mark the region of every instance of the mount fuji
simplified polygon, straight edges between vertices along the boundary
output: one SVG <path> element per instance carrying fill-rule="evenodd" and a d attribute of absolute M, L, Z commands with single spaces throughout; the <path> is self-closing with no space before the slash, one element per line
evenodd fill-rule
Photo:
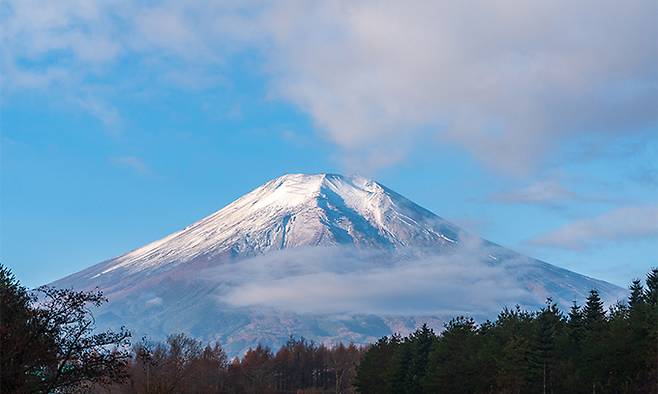
<path fill-rule="evenodd" d="M 481 320 L 493 317 L 504 306 L 539 307 L 549 297 L 565 308 L 574 300 L 582 301 L 590 290 L 595 287 L 609 303 L 626 296 L 625 291 L 615 285 L 578 274 L 517 253 L 465 231 L 375 181 L 332 174 L 290 174 L 271 180 L 213 214 L 167 237 L 54 282 L 53 286 L 74 288 L 80 290 L 100 288 L 111 301 L 96 313 L 97 327 L 113 329 L 124 324 L 136 334 L 159 339 L 170 333 L 183 332 L 202 339 L 220 341 L 230 354 L 236 355 L 259 343 L 275 347 L 284 343 L 291 335 L 329 344 L 344 342 L 367 343 L 395 332 L 405 334 L 425 322 L 438 329 L 451 317 L 465 313 Z"/>

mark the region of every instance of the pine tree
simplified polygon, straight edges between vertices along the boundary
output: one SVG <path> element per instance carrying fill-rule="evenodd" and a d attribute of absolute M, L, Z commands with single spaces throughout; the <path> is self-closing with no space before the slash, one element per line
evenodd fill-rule
<path fill-rule="evenodd" d="M 537 325 L 537 334 L 532 357 L 535 365 L 536 375 L 540 376 L 541 384 L 541 393 L 552 392 L 552 385 L 555 362 L 556 338 L 561 328 L 563 317 L 556 304 L 549 298 L 546 307 L 542 308 L 536 317 Z"/>
<path fill-rule="evenodd" d="M 635 279 L 629 287 L 630 292 L 629 301 L 629 306 L 632 308 L 636 307 L 637 305 L 644 304 L 645 298 L 644 288 L 640 279 Z"/>
<path fill-rule="evenodd" d="M 568 317 L 568 321 L 571 326 L 582 326 L 583 317 L 582 308 L 583 307 L 579 306 L 576 300 L 574 300 L 570 309 L 570 311 Z"/>
<path fill-rule="evenodd" d="M 370 394 L 388 393 L 392 392 L 391 381 L 392 359 L 400 344 L 400 336 L 395 334 L 390 337 L 384 337 L 374 344 L 370 346 L 364 355 L 358 367 L 355 382 L 355 386 L 359 393 Z"/>
<path fill-rule="evenodd" d="M 407 377 L 407 390 L 411 393 L 417 393 L 421 391 L 421 383 L 425 378 L 429 353 L 433 345 L 437 339 L 432 329 L 430 329 L 426 323 L 421 327 L 409 336 L 409 345 L 411 349 L 411 360 Z"/>
<path fill-rule="evenodd" d="M 588 330 L 600 330 L 605 321 L 605 315 L 604 304 L 597 290 L 593 288 L 590 292 L 583 310 L 584 324 Z"/>
<path fill-rule="evenodd" d="M 593 391 L 599 390 L 608 377 L 605 356 L 607 355 L 605 346 L 605 342 L 610 339 L 606 335 L 606 316 L 603 303 L 597 290 L 593 289 L 587 298 L 585 306 L 583 310 L 585 334 L 585 340 L 583 350 L 583 361 L 581 367 L 588 383 L 591 387 Z"/>
<path fill-rule="evenodd" d="M 568 315 L 567 326 L 569 329 L 569 334 L 574 344 L 578 347 L 583 337 L 584 327 L 584 316 L 583 311 L 581 306 L 579 306 L 576 300 L 574 300 Z"/>
<path fill-rule="evenodd" d="M 466 393 L 483 391 L 479 381 L 482 370 L 479 364 L 477 356 L 480 347 L 478 341 L 478 328 L 473 319 L 464 317 L 458 317 L 453 319 L 445 325 L 445 329 L 434 345 L 428 359 L 427 373 L 423 382 L 423 392 L 428 393 L 444 392 L 455 393 Z"/>
<path fill-rule="evenodd" d="M 649 343 L 651 337 L 650 320 L 650 307 L 646 302 L 644 288 L 640 280 L 634 279 L 629 287 L 630 292 L 629 301 L 629 308 L 626 322 L 620 322 L 612 327 L 617 327 L 622 323 L 626 323 L 612 336 L 618 336 L 623 339 L 626 354 L 624 354 L 624 368 L 627 372 L 633 388 L 637 389 L 645 385 L 648 378 L 646 371 L 651 370 L 650 365 L 647 365 L 647 357 L 642 357 L 643 354 L 647 354 Z"/>
<path fill-rule="evenodd" d="M 658 304 L 658 267 L 654 268 L 647 274 L 646 283 L 647 288 L 645 294 L 645 301 L 650 305 L 654 306 Z"/>
<path fill-rule="evenodd" d="M 581 375 L 583 371 L 581 367 L 584 363 L 582 352 L 585 340 L 585 332 L 583 308 L 574 300 L 567 317 L 565 334 L 562 340 L 561 368 L 561 377 L 560 382 L 565 392 L 581 392 L 583 380 Z"/>
<path fill-rule="evenodd" d="M 396 350 L 391 365 L 392 365 L 391 372 L 391 388 L 393 393 L 411 393 L 408 390 L 409 374 L 410 370 L 409 368 L 412 358 L 412 351 L 407 337 L 400 344 Z"/>
<path fill-rule="evenodd" d="M 658 267 L 651 270 L 647 275 L 646 280 L 645 301 L 647 304 L 647 313 L 646 315 L 649 332 L 647 336 L 646 356 L 646 360 L 645 364 L 647 369 L 647 386 L 653 388 L 653 392 L 658 392 Z"/>

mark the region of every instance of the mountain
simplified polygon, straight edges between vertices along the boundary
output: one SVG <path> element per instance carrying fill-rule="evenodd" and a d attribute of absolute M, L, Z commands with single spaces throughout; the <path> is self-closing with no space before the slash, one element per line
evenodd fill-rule
<path fill-rule="evenodd" d="M 455 313 L 467 313 L 479 318 L 488 318 L 505 305 L 540 306 L 548 296 L 565 307 L 574 299 L 582 300 L 590 289 L 597 288 L 608 301 L 625 296 L 623 290 L 611 284 L 583 276 L 519 254 L 466 232 L 377 182 L 363 178 L 328 174 L 291 174 L 271 180 L 213 214 L 167 237 L 54 282 L 54 286 L 81 289 L 101 288 L 111 301 L 96 317 L 100 327 L 112 327 L 124 324 L 139 334 L 159 338 L 169 333 L 184 331 L 205 339 L 219 339 L 233 355 L 258 342 L 278 347 L 292 334 L 328 344 L 341 340 L 366 343 L 393 332 L 406 333 L 425 321 L 438 328 Z"/>

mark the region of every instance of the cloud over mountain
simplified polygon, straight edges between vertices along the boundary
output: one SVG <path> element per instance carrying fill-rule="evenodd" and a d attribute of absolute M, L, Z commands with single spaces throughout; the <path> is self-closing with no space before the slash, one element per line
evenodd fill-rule
<path fill-rule="evenodd" d="M 504 267 L 488 264 L 487 247 L 474 240 L 443 255 L 438 255 L 425 250 L 417 250 L 403 258 L 395 258 L 389 255 L 345 248 L 307 248 L 279 251 L 239 262 L 230 266 L 221 266 L 207 271 L 204 275 L 208 280 L 222 280 L 229 284 L 216 295 L 220 301 L 236 307 L 268 307 L 302 313 L 321 314 L 331 313 L 342 314 L 416 315 L 475 314 L 496 313 L 501 306 L 512 306 L 519 303 L 536 305 L 544 301 L 545 293 L 539 292 L 535 294 L 516 280 L 512 273 L 516 265 L 512 260 Z M 523 268 L 525 260 L 521 259 L 516 263 Z"/>
<path fill-rule="evenodd" d="M 625 292 L 616 286 L 527 257 L 466 232 L 377 182 L 360 177 L 346 177 L 335 174 L 289 174 L 269 181 L 211 215 L 177 232 L 120 256 L 100 263 L 55 282 L 54 286 L 84 289 L 101 288 L 111 301 L 97 316 L 100 326 L 129 324 L 139 335 L 163 336 L 167 333 L 185 331 L 202 338 L 218 338 L 236 353 L 260 342 L 279 346 L 292 334 L 327 343 L 338 341 L 371 342 L 380 336 L 412 329 L 420 322 L 429 322 L 437 329 L 452 316 L 466 314 L 482 319 L 491 317 L 503 307 L 517 304 L 529 308 L 541 307 L 548 296 L 565 308 L 575 299 L 582 299 L 595 286 L 608 302 L 625 296 Z"/>

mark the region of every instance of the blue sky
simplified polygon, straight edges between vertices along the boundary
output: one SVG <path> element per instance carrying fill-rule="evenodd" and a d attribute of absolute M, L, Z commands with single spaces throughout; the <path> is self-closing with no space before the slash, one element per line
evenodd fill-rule
<path fill-rule="evenodd" d="M 287 2 L 128 2 L 61 2 L 37 6 L 25 0 L 0 5 L 0 19 L 6 31 L 2 51 L 1 146 L 1 258 L 27 286 L 41 285 L 159 238 L 213 212 L 271 178 L 290 172 L 336 172 L 369 176 L 444 217 L 495 242 L 570 269 L 622 285 L 658 264 L 658 65 L 655 3 L 635 0 L 621 8 L 614 2 L 585 2 L 567 7 L 559 1 L 532 4 L 475 2 L 467 9 L 456 2 L 405 4 Z"/>

